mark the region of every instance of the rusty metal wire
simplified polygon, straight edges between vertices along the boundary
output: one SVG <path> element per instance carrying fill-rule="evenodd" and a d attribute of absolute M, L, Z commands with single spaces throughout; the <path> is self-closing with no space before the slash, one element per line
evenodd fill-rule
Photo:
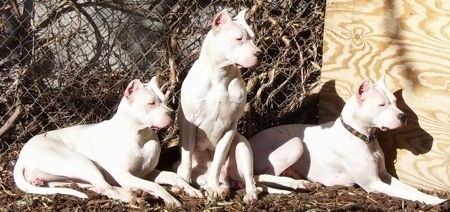
<path fill-rule="evenodd" d="M 258 68 L 243 71 L 243 75 L 247 85 L 248 94 L 246 111 L 240 122 L 239 129 L 246 137 L 273 125 L 306 121 L 303 114 L 308 113 L 307 121 L 316 116 L 315 111 L 317 100 L 308 100 L 309 93 L 318 83 L 322 58 L 322 41 L 325 5 L 325 0 L 310 1 L 304 0 L 256 0 L 250 1 L 228 0 L 223 1 L 155 0 L 10 0 L 0 2 L 0 153 L 4 152 L 13 144 L 27 141 L 30 137 L 45 131 L 72 125 L 97 122 L 110 118 L 114 113 L 123 90 L 128 82 L 135 78 L 147 81 L 154 75 L 159 75 L 161 85 L 174 109 L 178 108 L 178 102 L 180 85 L 193 62 L 197 58 L 203 37 L 209 29 L 213 15 L 224 8 L 228 8 L 231 14 L 236 14 L 240 9 L 248 8 L 247 19 L 257 35 L 257 45 L 266 52 L 263 62 Z M 164 141 L 177 142 L 177 125 L 163 133 Z"/>

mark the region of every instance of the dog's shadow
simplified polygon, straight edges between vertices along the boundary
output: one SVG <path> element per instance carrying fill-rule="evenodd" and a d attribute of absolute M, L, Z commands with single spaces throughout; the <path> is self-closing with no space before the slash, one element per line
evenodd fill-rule
<path fill-rule="evenodd" d="M 403 97 L 403 90 L 401 89 L 393 93 L 397 100 L 397 107 L 406 114 L 408 120 L 407 124 L 403 127 L 385 132 L 377 131 L 376 135 L 380 145 L 385 155 L 385 162 L 388 173 L 398 178 L 395 167 L 395 162 L 397 159 L 397 150 L 402 149 L 409 150 L 412 154 L 417 155 L 424 154 L 430 151 L 433 143 L 433 137 L 419 125 L 418 117 L 411 107 L 407 105 Z M 320 92 L 321 94 L 331 98 L 334 106 L 331 108 L 326 105 L 320 105 L 319 118 L 321 123 L 328 121 L 336 120 L 345 104 L 345 102 L 337 93 L 334 80 L 330 80 L 324 84 Z M 322 118 L 320 114 L 326 114 L 326 116 Z"/>
<path fill-rule="evenodd" d="M 409 151 L 415 155 L 425 154 L 431 150 L 433 142 L 433 136 L 419 126 L 419 119 L 417 115 L 412 108 L 407 105 L 403 98 L 403 90 L 399 90 L 394 93 L 397 99 L 397 104 L 398 108 L 406 114 L 407 118 L 407 123 L 404 127 L 382 133 L 378 133 L 377 135 L 380 145 L 383 150 L 385 154 L 386 162 L 386 167 L 393 176 L 398 177 L 395 171 L 394 164 L 397 158 L 397 150 L 404 149 Z"/>

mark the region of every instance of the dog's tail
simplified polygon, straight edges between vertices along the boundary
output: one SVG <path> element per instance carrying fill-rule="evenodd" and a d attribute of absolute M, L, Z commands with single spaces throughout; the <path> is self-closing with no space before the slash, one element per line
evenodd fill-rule
<path fill-rule="evenodd" d="M 14 167 L 13 176 L 16 186 L 21 190 L 27 193 L 42 194 L 48 195 L 55 194 L 63 194 L 72 195 L 81 198 L 87 198 L 89 197 L 85 194 L 79 191 L 70 188 L 58 187 L 43 187 L 35 186 L 31 184 L 25 179 L 24 172 L 25 168 L 20 159 L 19 159 Z"/>

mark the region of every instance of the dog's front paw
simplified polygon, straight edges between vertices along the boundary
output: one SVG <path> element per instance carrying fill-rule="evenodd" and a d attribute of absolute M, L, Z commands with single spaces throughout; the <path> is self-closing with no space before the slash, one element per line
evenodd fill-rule
<path fill-rule="evenodd" d="M 173 197 L 169 199 L 164 199 L 165 205 L 169 207 L 180 207 L 181 205 L 180 201 L 179 201 L 175 198 Z"/>
<path fill-rule="evenodd" d="M 195 198 L 204 198 L 204 197 L 201 191 L 194 188 L 186 187 L 185 186 L 184 191 L 188 196 Z"/>
<path fill-rule="evenodd" d="M 449 202 L 450 201 L 446 199 L 442 199 L 437 197 L 431 196 L 434 197 L 430 199 L 428 203 L 426 201 L 425 203 L 433 205 L 437 205 L 445 202 Z"/>
<path fill-rule="evenodd" d="M 198 190 L 188 185 L 184 185 L 186 186 L 172 186 L 171 191 L 173 193 L 179 195 L 183 193 L 189 196 L 189 197 L 198 198 L 202 198 L 204 197 L 201 191 Z"/>
<path fill-rule="evenodd" d="M 256 202 L 258 198 L 258 192 L 256 187 L 253 181 L 251 184 L 246 185 L 246 194 L 243 199 L 244 202 L 248 205 L 250 205 Z"/>
<path fill-rule="evenodd" d="M 210 187 L 204 187 L 204 191 L 205 191 L 207 197 L 212 199 L 216 199 L 218 196 L 217 190 Z"/>
<path fill-rule="evenodd" d="M 258 198 L 256 193 L 247 193 L 244 197 L 243 199 L 244 203 L 248 204 L 246 205 L 251 205 L 255 203 L 256 202 Z"/>
<path fill-rule="evenodd" d="M 317 186 L 315 183 L 305 180 L 294 180 L 289 187 L 293 188 L 294 189 L 303 189 L 312 190 L 318 187 Z"/>
<path fill-rule="evenodd" d="M 228 186 L 222 184 L 222 185 L 219 186 L 218 194 L 221 199 L 224 199 L 230 196 L 230 190 Z"/>
<path fill-rule="evenodd" d="M 177 186 L 172 186 L 170 190 L 171 190 L 171 192 L 178 195 L 182 194 L 183 190 L 181 187 Z"/>
<path fill-rule="evenodd" d="M 221 185 L 217 188 L 218 187 L 206 186 L 204 188 L 205 192 L 206 190 L 206 195 L 210 198 L 215 199 L 220 198 L 218 199 L 223 199 L 227 198 L 230 194 L 230 190 L 228 186 L 224 185 Z"/>
<path fill-rule="evenodd" d="M 96 190 L 101 190 L 101 192 L 97 192 L 104 194 L 110 198 L 120 200 L 124 202 L 130 202 L 133 196 L 132 192 L 133 192 L 132 190 L 120 188 L 121 187 L 111 187 L 108 189 L 98 189 Z"/>
<path fill-rule="evenodd" d="M 145 208 L 150 206 L 148 202 L 144 200 L 146 199 L 144 198 L 143 198 L 135 196 L 134 198 L 133 196 L 129 202 L 130 207 L 141 210 Z"/>

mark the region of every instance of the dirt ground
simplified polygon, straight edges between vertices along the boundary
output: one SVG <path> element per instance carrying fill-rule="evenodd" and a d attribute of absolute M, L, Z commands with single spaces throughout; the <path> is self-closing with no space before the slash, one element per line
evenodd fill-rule
<path fill-rule="evenodd" d="M 0 158 L 0 212 L 7 211 L 449 211 L 449 202 L 434 206 L 425 205 L 418 202 L 402 200 L 397 198 L 393 198 L 382 194 L 369 194 L 358 186 L 346 187 L 325 187 L 318 184 L 315 189 L 298 191 L 288 195 L 281 195 L 262 193 L 259 194 L 259 199 L 254 205 L 245 205 L 242 200 L 244 190 L 233 191 L 229 199 L 223 200 L 194 199 L 181 195 L 176 195 L 182 203 L 182 208 L 173 208 L 166 207 L 162 201 L 148 195 L 144 196 L 145 204 L 131 203 L 124 203 L 109 199 L 107 197 L 87 191 L 89 199 L 82 199 L 65 195 L 38 195 L 26 194 L 18 189 L 15 185 L 12 176 L 12 170 L 21 145 L 14 145 Z M 426 192 L 446 198 L 448 194 L 432 192 Z"/>

